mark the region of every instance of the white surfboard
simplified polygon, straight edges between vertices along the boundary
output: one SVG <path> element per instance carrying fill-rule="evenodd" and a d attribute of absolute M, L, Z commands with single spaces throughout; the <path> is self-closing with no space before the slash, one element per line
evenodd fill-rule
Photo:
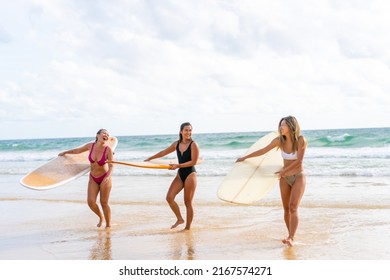
<path fill-rule="evenodd" d="M 34 170 L 30 172 L 19 181 L 25 187 L 37 190 L 45 190 L 57 187 L 65 184 L 87 173 L 90 169 L 90 164 L 88 160 L 89 151 L 78 154 L 67 154 L 64 156 L 58 156 Z M 108 144 L 114 152 L 118 142 L 116 137 L 110 137 L 108 143 Z"/>
<path fill-rule="evenodd" d="M 274 173 L 283 167 L 283 160 L 280 151 L 275 148 L 264 155 L 247 159 L 242 162 L 235 163 L 233 167 L 224 179 L 219 187 L 217 195 L 221 200 L 241 204 L 250 204 L 263 198 L 278 182 L 278 176 Z M 277 133 L 271 132 L 258 140 L 258 141 L 249 148 L 245 155 L 249 154 L 268 145 L 277 135 Z"/>

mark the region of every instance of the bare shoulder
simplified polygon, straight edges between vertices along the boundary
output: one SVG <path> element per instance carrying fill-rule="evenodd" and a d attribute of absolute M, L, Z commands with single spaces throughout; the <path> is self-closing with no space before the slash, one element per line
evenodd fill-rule
<path fill-rule="evenodd" d="M 197 143 L 194 141 L 192 141 L 191 146 L 192 149 L 197 150 L 199 151 L 199 147 Z"/>
<path fill-rule="evenodd" d="M 280 147 L 281 145 L 280 139 L 279 137 L 275 137 L 271 142 L 270 145 L 272 145 L 274 147 Z"/>
<path fill-rule="evenodd" d="M 198 147 L 198 145 L 196 141 L 192 141 L 191 145 L 196 145 L 194 146 Z"/>
<path fill-rule="evenodd" d="M 95 142 L 90 142 L 88 143 L 84 144 L 86 145 L 81 146 L 81 149 L 87 150 L 91 150 L 94 143 Z"/>
<path fill-rule="evenodd" d="M 306 147 L 307 146 L 307 142 L 306 138 L 302 135 L 300 136 L 299 136 L 298 140 L 298 144 L 303 147 Z"/>
<path fill-rule="evenodd" d="M 173 142 L 166 150 L 167 151 L 171 151 L 175 150 L 178 144 L 179 144 L 179 140 L 177 140 Z"/>
<path fill-rule="evenodd" d="M 175 147 L 179 144 L 179 140 L 174 141 L 171 145 L 171 146 L 175 146 Z"/>

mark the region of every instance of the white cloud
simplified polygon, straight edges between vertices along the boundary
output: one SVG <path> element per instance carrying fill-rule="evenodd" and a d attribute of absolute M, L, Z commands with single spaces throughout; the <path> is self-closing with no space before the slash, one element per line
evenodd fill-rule
<path fill-rule="evenodd" d="M 198 132 L 237 131 L 274 129 L 281 117 L 290 114 L 297 115 L 303 129 L 372 126 L 390 126 L 383 116 L 390 104 L 389 57 L 390 38 L 387 31 L 390 24 L 386 11 L 387 1 L 293 1 L 138 1 L 47 1 L 43 0 L 25 1 L 19 0 L 0 10 L 0 45 L 2 49 L 0 75 L 0 129 L 7 129 L 10 137 L 67 136 L 85 135 L 103 126 L 112 129 L 118 134 L 176 133 L 178 125 L 183 121 L 192 121 Z M 10 128 L 15 121 L 22 125 L 25 120 L 30 129 Z M 69 130 L 56 130 L 58 126 Z"/>

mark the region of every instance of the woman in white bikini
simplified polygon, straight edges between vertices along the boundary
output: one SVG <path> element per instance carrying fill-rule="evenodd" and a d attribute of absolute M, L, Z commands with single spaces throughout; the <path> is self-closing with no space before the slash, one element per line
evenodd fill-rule
<path fill-rule="evenodd" d="M 278 171 L 281 196 L 282 202 L 284 209 L 284 218 L 288 233 L 288 237 L 282 240 L 283 243 L 289 246 L 293 246 L 294 237 L 297 229 L 299 220 L 298 215 L 298 209 L 300 202 L 305 190 L 306 182 L 306 178 L 303 172 L 303 160 L 307 143 L 306 139 L 300 135 L 300 127 L 295 117 L 289 116 L 281 119 L 279 123 L 279 136 L 274 139 L 267 146 L 248 155 L 237 159 L 237 162 L 243 161 L 248 158 L 260 156 L 266 153 L 275 147 L 280 148 L 282 156 L 284 160 L 284 165 L 282 169 Z"/>

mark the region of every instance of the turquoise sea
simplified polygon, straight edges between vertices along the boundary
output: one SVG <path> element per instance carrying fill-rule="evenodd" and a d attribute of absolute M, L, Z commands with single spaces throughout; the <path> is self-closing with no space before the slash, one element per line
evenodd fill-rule
<path fill-rule="evenodd" d="M 175 219 L 164 198 L 170 183 L 175 175 L 175 171 L 134 168 L 119 165 L 115 167 L 110 202 L 112 213 L 112 227 L 110 233 L 95 227 L 97 220 L 86 204 L 87 175 L 58 188 L 45 191 L 36 191 L 22 187 L 18 182 L 25 174 L 56 156 L 61 151 L 75 147 L 94 140 L 94 136 L 83 138 L 0 140 L 0 212 L 4 214 L 0 220 L 0 228 L 7 229 L 0 232 L 0 259 L 82 259 L 174 260 L 179 259 L 212 260 L 221 259 L 281 259 L 322 260 L 326 259 L 379 260 L 390 260 L 390 242 L 386 237 L 390 231 L 390 128 L 366 128 L 362 129 L 308 130 L 301 131 L 309 142 L 303 165 L 307 176 L 307 185 L 300 209 L 300 222 L 294 247 L 288 249 L 280 241 L 286 234 L 278 187 L 274 188 L 263 200 L 248 206 L 227 203 L 218 199 L 216 195 L 218 187 L 235 162 L 251 145 L 268 132 L 216 133 L 204 134 L 193 132 L 193 138 L 198 144 L 204 161 L 196 167 L 198 172 L 198 185 L 194 200 L 195 215 L 191 232 L 183 235 L 169 229 Z M 165 148 L 177 139 L 179 135 L 116 136 L 119 141 L 114 157 L 119 161 L 140 161 Z M 176 198 L 184 214 L 182 193 Z"/>
<path fill-rule="evenodd" d="M 367 177 L 390 176 L 390 128 L 366 128 L 359 129 L 317 130 L 303 131 L 302 133 L 307 139 L 309 144 L 305 158 L 305 168 L 306 174 L 312 176 L 351 177 L 362 176 Z M 60 151 L 72 148 L 93 140 L 93 135 L 89 138 L 68 138 L 21 140 L 0 140 L 0 175 L 21 175 L 55 157 Z M 198 167 L 199 176 L 225 176 L 237 157 L 241 155 L 259 138 L 268 132 L 244 132 L 237 133 L 194 134 L 193 138 L 199 145 L 205 163 Z M 179 137 L 175 135 L 149 135 L 147 136 L 118 136 L 119 143 L 115 153 L 115 159 L 119 161 L 142 161 L 152 154 L 165 148 Z M 137 169 L 118 167 L 115 176 L 138 175 L 161 175 L 166 173 L 158 172 L 148 169 Z M 170 157 L 175 157 L 174 153 Z"/>

